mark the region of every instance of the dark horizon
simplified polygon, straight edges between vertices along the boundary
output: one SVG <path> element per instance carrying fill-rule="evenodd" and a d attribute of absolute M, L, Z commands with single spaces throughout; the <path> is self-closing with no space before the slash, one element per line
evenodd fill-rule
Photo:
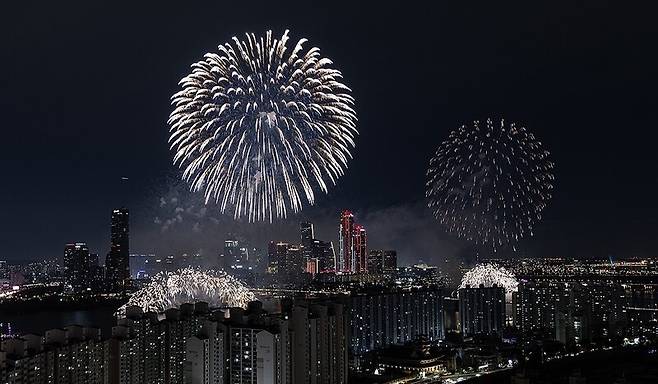
<path fill-rule="evenodd" d="M 66 4 L 10 4 L 0 30 L 5 39 L 0 57 L 5 147 L 1 154 L 5 184 L 0 193 L 4 215 L 0 223 L 1 259 L 17 262 L 62 256 L 65 243 L 82 240 L 103 257 L 109 249 L 111 209 L 126 205 L 131 211 L 131 253 L 145 252 L 172 253 L 203 250 L 213 254 L 227 232 L 237 232 L 263 248 L 267 240 L 298 240 L 298 222 L 313 220 L 319 239 L 337 241 L 339 210 L 352 209 L 368 231 L 370 248 L 397 248 L 401 263 L 457 261 L 470 251 L 467 243 L 446 233 L 424 207 L 425 171 L 431 155 L 452 130 L 478 119 L 501 118 L 524 125 L 544 143 L 556 165 L 555 193 L 532 237 L 521 242 L 519 256 L 614 257 L 655 257 L 658 253 L 658 202 L 653 195 L 658 183 L 654 153 L 657 60 L 653 12 L 607 1 L 555 4 L 409 4 L 393 7 L 336 2 L 317 6 L 258 4 L 199 4 L 187 8 L 170 4 L 131 4 L 74 1 Z M 360 134 L 347 172 L 327 194 L 318 197 L 316 206 L 272 225 L 237 223 L 209 207 L 202 215 L 198 197 L 188 198 L 172 164 L 167 142 L 169 99 L 192 63 L 234 36 L 271 29 L 278 35 L 288 28 L 293 39 L 305 37 L 336 63 L 355 95 Z M 190 210 L 163 230 L 166 221 L 176 217 L 177 207 Z"/>

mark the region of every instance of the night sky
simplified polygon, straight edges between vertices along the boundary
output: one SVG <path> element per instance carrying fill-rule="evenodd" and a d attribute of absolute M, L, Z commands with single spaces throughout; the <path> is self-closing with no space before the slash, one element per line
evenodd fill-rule
<path fill-rule="evenodd" d="M 402 262 L 454 260 L 468 252 L 465 243 L 446 235 L 424 207 L 425 169 L 438 144 L 461 124 L 490 117 L 522 123 L 542 140 L 556 164 L 556 192 L 533 238 L 523 241 L 518 255 L 592 257 L 654 256 L 658 254 L 657 144 L 656 11 L 626 2 L 595 1 L 535 2 L 400 2 L 394 7 L 381 2 L 316 2 L 194 1 L 184 2 L 52 1 L 4 3 L 0 16 L 0 114 L 2 118 L 0 259 L 21 261 L 61 255 L 65 242 L 86 240 L 92 249 L 104 255 L 109 247 L 109 219 L 111 208 L 126 204 L 132 212 L 131 251 L 165 253 L 187 251 L 215 252 L 227 232 L 235 232 L 259 246 L 269 239 L 295 239 L 298 220 L 309 218 L 318 223 L 318 237 L 336 241 L 339 208 L 351 208 L 368 228 L 370 246 L 398 248 Z M 335 188 L 318 199 L 318 205 L 273 226 L 238 223 L 202 208 L 178 186 L 167 145 L 169 100 L 191 64 L 219 44 L 245 32 L 262 33 L 269 28 L 279 35 L 289 28 L 293 39 L 305 37 L 335 62 L 356 96 L 360 135 L 350 168 Z M 189 217 L 165 227 L 177 204 L 183 204 Z"/>

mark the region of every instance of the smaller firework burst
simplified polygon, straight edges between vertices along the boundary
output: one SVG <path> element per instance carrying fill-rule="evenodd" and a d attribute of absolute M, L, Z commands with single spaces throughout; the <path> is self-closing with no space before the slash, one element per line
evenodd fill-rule
<path fill-rule="evenodd" d="M 549 158 L 549 153 L 538 139 L 524 127 L 503 120 L 495 121 L 489 119 L 483 123 L 476 121 L 471 125 L 464 125 L 451 133 L 447 140 L 442 142 L 431 161 L 427 174 L 427 191 L 428 205 L 438 220 L 450 232 L 475 243 L 489 246 L 494 252 L 499 248 L 509 246 L 514 247 L 521 238 L 532 236 L 534 227 L 541 219 L 541 215 L 551 198 L 554 180 L 553 165 Z"/>

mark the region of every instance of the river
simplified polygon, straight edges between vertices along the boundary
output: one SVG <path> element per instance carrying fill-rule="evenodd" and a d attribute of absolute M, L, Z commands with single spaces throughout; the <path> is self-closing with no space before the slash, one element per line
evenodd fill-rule
<path fill-rule="evenodd" d="M 43 334 L 47 329 L 60 328 L 70 325 L 77 325 L 97 327 L 101 329 L 103 337 L 109 336 L 112 328 L 115 324 L 114 310 L 117 309 L 112 306 L 99 306 L 91 309 L 63 310 L 53 310 L 20 312 L 14 312 L 0 309 L 0 332 L 6 333 L 8 323 L 10 327 L 12 334 L 17 335 L 30 333 Z"/>

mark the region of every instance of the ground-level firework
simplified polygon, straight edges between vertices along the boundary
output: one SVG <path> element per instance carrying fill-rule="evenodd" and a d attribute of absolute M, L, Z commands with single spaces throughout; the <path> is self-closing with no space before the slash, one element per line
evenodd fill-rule
<path fill-rule="evenodd" d="M 493 263 L 477 264 L 474 268 L 466 272 L 463 277 L 459 288 L 474 287 L 478 287 L 481 285 L 488 287 L 496 286 L 505 288 L 506 293 L 509 294 L 518 290 L 518 281 L 514 275 L 503 267 Z"/>
<path fill-rule="evenodd" d="M 450 134 L 449 138 L 442 143 L 431 160 L 427 173 L 427 192 L 428 204 L 435 216 L 450 232 L 479 244 L 485 244 L 494 250 L 509 245 L 514 246 L 521 238 L 532 235 L 535 224 L 541 219 L 541 215 L 552 195 L 554 179 L 553 164 L 549 159 L 549 153 L 535 136 L 524 128 L 513 123 L 509 124 L 503 120 L 495 121 L 489 119 L 483 123 L 476 121 L 471 125 L 464 125 Z"/>
<path fill-rule="evenodd" d="M 162 272 L 156 275 L 149 284 L 132 295 L 127 304 L 118 309 L 118 313 L 123 314 L 128 306 L 137 306 L 146 312 L 151 311 L 160 313 L 170 308 L 174 308 L 186 303 L 193 303 L 199 301 L 207 302 L 210 307 L 246 307 L 247 303 L 256 299 L 253 293 L 241 282 L 224 272 L 202 271 L 191 268 L 185 268 L 174 272 Z"/>
<path fill-rule="evenodd" d="M 247 34 L 244 40 L 233 37 L 233 42 L 220 45 L 217 52 L 206 54 L 203 60 L 193 64 L 191 73 L 180 81 L 181 90 L 172 97 L 173 110 L 169 117 L 171 149 L 174 153 L 174 163 L 180 167 L 192 190 L 202 192 L 206 202 L 215 202 L 222 213 L 231 213 L 236 219 L 244 217 L 251 221 L 269 221 L 300 211 L 305 204 L 314 205 L 317 192 L 326 192 L 343 174 L 351 157 L 350 151 L 355 145 L 357 119 L 350 89 L 343 83 L 341 71 L 335 69 L 331 60 L 321 55 L 318 48 L 304 49 L 305 39 L 301 39 L 292 47 L 288 47 L 288 31 L 279 40 L 269 31 L 263 35 Z"/>

